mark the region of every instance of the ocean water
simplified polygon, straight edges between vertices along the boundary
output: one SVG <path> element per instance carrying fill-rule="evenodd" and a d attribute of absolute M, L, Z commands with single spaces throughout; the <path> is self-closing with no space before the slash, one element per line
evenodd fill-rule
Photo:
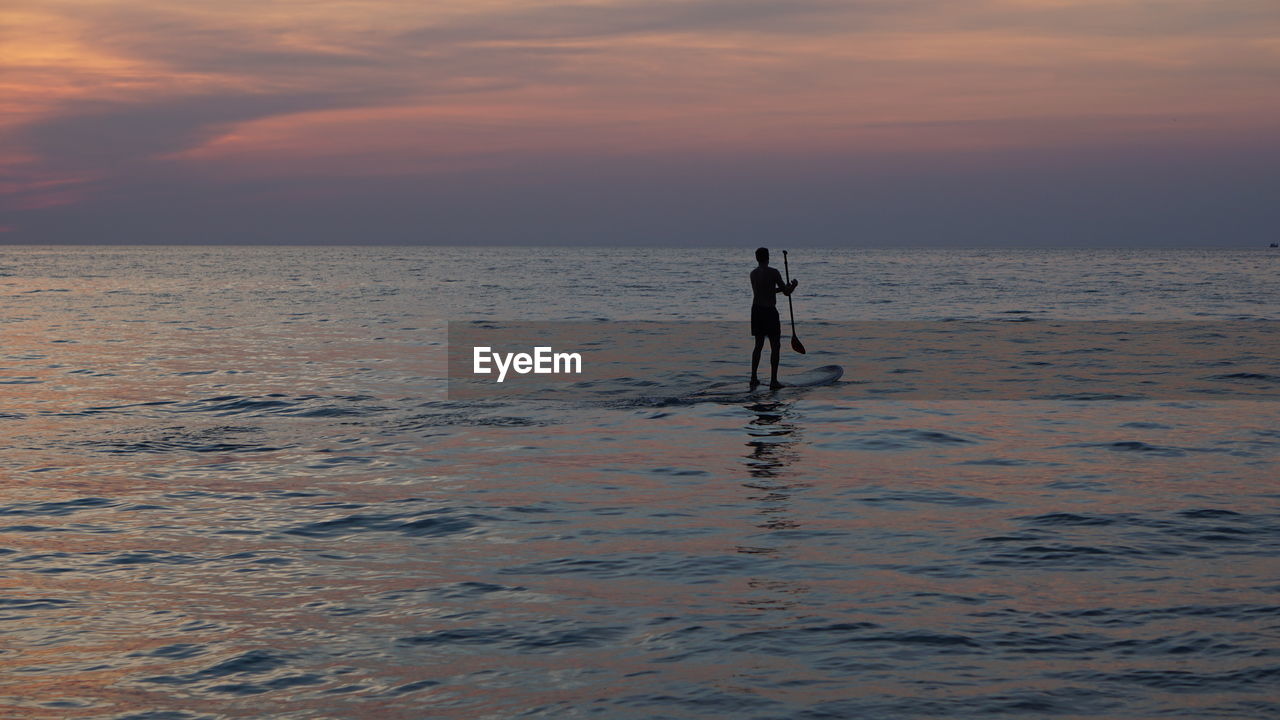
<path fill-rule="evenodd" d="M 1258 397 L 1280 386 L 1268 349 L 1232 347 L 1251 367 L 1205 369 L 1215 392 L 1198 397 L 963 400 L 874 398 L 852 385 L 700 401 L 683 388 L 725 380 L 726 367 L 641 379 L 614 400 L 456 399 L 446 395 L 447 321 L 736 321 L 746 317 L 751 250 L 9 247 L 0 253 L 0 718 L 987 718 L 1271 718 L 1280 716 L 1280 405 Z M 1107 321 L 1272 325 L 1280 299 L 1279 254 L 1262 251 L 803 251 L 792 253 L 801 336 L 820 338 L 824 321 Z M 784 357 L 784 373 L 832 361 L 809 339 L 811 358 Z"/>

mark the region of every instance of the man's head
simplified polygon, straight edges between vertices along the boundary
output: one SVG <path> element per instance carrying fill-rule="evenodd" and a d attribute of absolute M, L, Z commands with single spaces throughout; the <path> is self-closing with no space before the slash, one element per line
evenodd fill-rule
<path fill-rule="evenodd" d="M 762 265 L 767 265 L 769 261 L 769 250 L 764 247 L 760 247 L 755 252 L 755 256 L 758 262 Z"/>

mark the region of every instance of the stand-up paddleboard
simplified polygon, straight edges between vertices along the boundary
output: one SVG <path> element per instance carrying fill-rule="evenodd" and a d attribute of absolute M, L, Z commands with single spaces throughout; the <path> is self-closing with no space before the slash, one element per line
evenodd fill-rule
<path fill-rule="evenodd" d="M 743 380 L 724 381 L 716 383 L 695 394 L 695 397 L 716 398 L 748 397 L 776 392 L 784 392 L 790 389 L 809 388 L 832 384 L 838 381 L 843 376 L 843 368 L 838 365 L 827 365 L 808 370 L 794 375 L 784 375 L 781 380 L 783 387 L 779 389 L 770 388 L 767 382 L 751 388 Z"/>
<path fill-rule="evenodd" d="M 831 384 L 839 380 L 843 374 L 843 368 L 838 365 L 826 365 L 806 371 L 797 375 L 787 376 L 782 380 L 784 388 L 791 387 L 801 388 L 806 387 L 812 387 Z"/>

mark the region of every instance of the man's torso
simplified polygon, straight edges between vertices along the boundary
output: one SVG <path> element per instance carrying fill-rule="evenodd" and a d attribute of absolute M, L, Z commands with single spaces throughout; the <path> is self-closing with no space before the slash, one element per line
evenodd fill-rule
<path fill-rule="evenodd" d="M 781 275 L 774 267 L 760 266 L 751 271 L 750 276 L 753 293 L 753 306 L 776 307 L 776 287 L 781 284 Z"/>

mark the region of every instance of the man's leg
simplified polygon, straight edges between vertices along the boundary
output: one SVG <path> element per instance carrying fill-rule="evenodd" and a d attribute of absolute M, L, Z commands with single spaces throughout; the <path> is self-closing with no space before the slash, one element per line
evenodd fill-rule
<path fill-rule="evenodd" d="M 759 384 L 758 373 L 758 368 L 760 361 L 765 336 L 761 335 L 756 335 L 752 356 L 751 375 L 751 384 L 755 385 Z"/>
<path fill-rule="evenodd" d="M 776 388 L 782 387 L 777 378 L 780 357 L 780 335 L 774 335 L 769 337 L 771 352 L 771 379 L 770 388 Z"/>

